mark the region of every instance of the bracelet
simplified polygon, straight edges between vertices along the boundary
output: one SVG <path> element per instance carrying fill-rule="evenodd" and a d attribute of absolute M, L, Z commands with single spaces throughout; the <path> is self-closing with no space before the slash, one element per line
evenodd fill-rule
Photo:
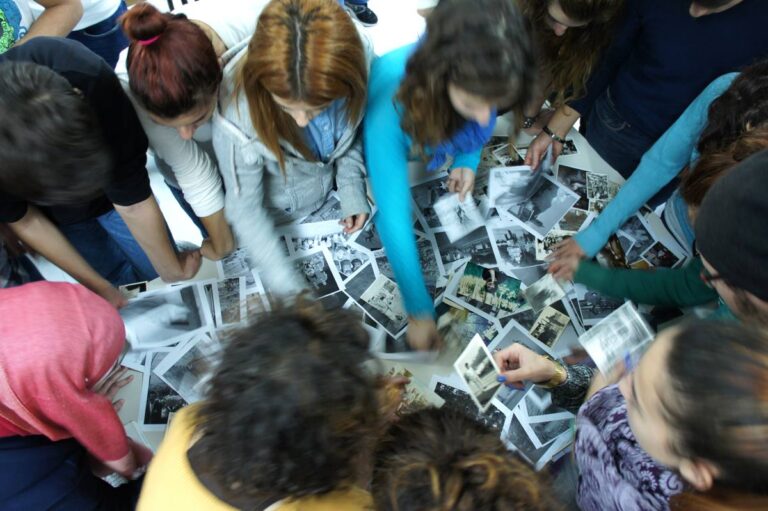
<path fill-rule="evenodd" d="M 546 382 L 540 383 L 539 386 L 546 389 L 551 389 L 559 386 L 563 384 L 567 381 L 568 377 L 568 373 L 565 367 L 559 362 L 549 357 L 544 357 L 553 362 L 555 367 L 555 375 L 551 379 Z"/>
<path fill-rule="evenodd" d="M 524 116 L 523 119 L 522 127 L 523 129 L 527 129 L 532 128 L 536 121 L 538 116 L 528 117 L 530 116 Z"/>
<path fill-rule="evenodd" d="M 553 140 L 562 144 L 566 144 L 566 139 L 563 138 L 554 133 L 548 126 L 543 126 L 542 131 L 553 139 Z"/>

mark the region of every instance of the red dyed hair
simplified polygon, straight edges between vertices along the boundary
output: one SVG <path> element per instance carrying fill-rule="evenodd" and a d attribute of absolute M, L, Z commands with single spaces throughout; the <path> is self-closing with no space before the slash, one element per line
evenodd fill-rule
<path fill-rule="evenodd" d="M 277 157 L 281 168 L 284 168 L 284 155 L 280 145 L 281 138 L 291 144 L 308 160 L 315 160 L 314 156 L 305 143 L 300 130 L 292 118 L 273 101 L 271 94 L 283 99 L 305 103 L 314 107 L 320 107 L 340 98 L 346 98 L 346 122 L 357 122 L 361 119 L 365 105 L 367 78 L 367 66 L 363 44 L 353 22 L 337 2 L 325 0 L 272 0 L 262 12 L 238 76 L 237 91 L 244 90 L 247 98 L 252 123 L 260 139 Z"/>
<path fill-rule="evenodd" d="M 216 94 L 223 77 L 221 67 L 212 43 L 203 30 L 183 15 L 162 13 L 149 3 L 135 5 L 120 20 L 123 31 L 131 42 L 127 53 L 127 65 L 130 89 L 143 106 L 151 113 L 165 119 L 173 119 L 209 103 Z"/>

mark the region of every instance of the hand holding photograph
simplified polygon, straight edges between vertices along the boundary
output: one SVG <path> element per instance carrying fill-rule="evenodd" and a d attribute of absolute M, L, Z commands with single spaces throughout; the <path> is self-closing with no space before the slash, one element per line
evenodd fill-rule
<path fill-rule="evenodd" d="M 475 335 L 470 341 L 465 349 L 453 365 L 455 369 L 469 390 L 469 394 L 480 410 L 486 411 L 502 386 L 496 379 L 500 371 L 487 347 L 479 335 Z"/>

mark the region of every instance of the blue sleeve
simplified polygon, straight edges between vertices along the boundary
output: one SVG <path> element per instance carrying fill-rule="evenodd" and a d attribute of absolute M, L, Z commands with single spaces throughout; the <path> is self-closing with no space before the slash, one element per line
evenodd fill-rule
<path fill-rule="evenodd" d="M 406 310 L 410 316 L 434 316 L 433 302 L 425 287 L 412 224 L 411 199 L 408 170 L 408 156 L 410 151 L 411 141 L 400 127 L 400 117 L 395 107 L 393 99 L 404 71 L 410 48 L 404 47 L 373 61 L 369 86 L 369 98 L 364 122 L 363 139 L 368 172 L 375 202 L 378 210 L 375 217 L 376 225 L 401 292 Z"/>
<path fill-rule="evenodd" d="M 677 120 L 643 156 L 637 168 L 615 197 L 589 227 L 575 236 L 576 240 L 587 256 L 592 257 L 604 246 L 611 234 L 617 231 L 622 224 L 644 204 L 676 176 L 690 162 L 701 134 L 707 124 L 709 105 L 726 90 L 738 74 L 730 73 L 716 79 L 694 100 Z"/>
<path fill-rule="evenodd" d="M 481 156 L 482 148 L 481 148 L 469 153 L 462 153 L 455 156 L 452 164 L 451 169 L 463 167 L 469 168 L 476 173 L 478 165 L 479 165 Z"/>
<path fill-rule="evenodd" d="M 640 15 L 636 0 L 627 0 L 622 17 L 617 24 L 611 44 L 605 50 L 597 65 L 592 72 L 585 86 L 585 96 L 569 102 L 569 106 L 583 116 L 589 113 L 596 99 L 602 95 L 615 76 L 620 66 L 626 59 L 635 46 L 637 36 L 640 30 Z"/>

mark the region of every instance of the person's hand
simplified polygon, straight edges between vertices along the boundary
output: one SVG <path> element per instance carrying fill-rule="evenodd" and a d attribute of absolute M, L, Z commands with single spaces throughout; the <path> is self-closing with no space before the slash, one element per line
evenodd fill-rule
<path fill-rule="evenodd" d="M 552 274 L 557 280 L 572 280 L 575 273 L 581 260 L 587 256 L 578 243 L 574 238 L 569 238 L 555 245 L 553 252 L 548 257 L 549 265 L 548 272 Z"/>
<path fill-rule="evenodd" d="M 529 166 L 534 170 L 537 170 L 542 161 L 545 156 L 550 145 L 552 145 L 552 156 L 553 162 L 558 158 L 563 148 L 562 144 L 553 140 L 550 136 L 543 132 L 540 132 L 529 146 L 525 159 L 525 164 Z"/>
<path fill-rule="evenodd" d="M 355 232 L 363 228 L 368 217 L 368 213 L 360 213 L 362 214 L 353 215 L 346 218 L 340 221 L 339 223 L 344 226 L 343 232 L 346 234 L 350 234 Z"/>
<path fill-rule="evenodd" d="M 134 458 L 138 467 L 143 467 L 147 466 L 153 457 L 152 451 L 146 446 L 135 441 L 129 437 L 128 440 L 131 451 L 133 452 Z"/>
<path fill-rule="evenodd" d="M 133 379 L 132 375 L 126 375 L 127 369 L 121 366 L 111 372 L 108 377 L 104 378 L 92 387 L 91 391 L 104 396 L 111 401 L 116 412 L 120 411 L 124 403 L 123 399 L 112 401 L 121 388 L 129 384 Z"/>
<path fill-rule="evenodd" d="M 199 249 L 191 250 L 179 252 L 177 256 L 181 271 L 181 273 L 168 278 L 163 277 L 162 281 L 169 282 L 177 282 L 191 279 L 196 275 L 200 268 L 202 261 L 201 253 Z"/>
<path fill-rule="evenodd" d="M 124 307 L 128 302 L 127 298 L 116 288 L 106 281 L 104 281 L 101 286 L 92 290 L 107 301 L 117 309 Z"/>
<path fill-rule="evenodd" d="M 27 245 L 15 234 L 13 230 L 4 223 L 0 223 L 0 245 L 4 241 L 9 254 L 14 257 L 19 257 L 27 253 L 31 255 L 35 255 L 34 251 Z"/>
<path fill-rule="evenodd" d="M 430 317 L 421 318 L 409 317 L 406 338 L 409 345 L 412 348 L 419 351 L 427 351 L 436 347 L 440 344 L 440 338 L 435 321 Z"/>
<path fill-rule="evenodd" d="M 555 111 L 552 109 L 544 109 L 536 116 L 536 120 L 534 124 L 529 128 L 523 129 L 523 132 L 530 136 L 534 136 L 540 133 L 543 127 L 547 125 L 552 117 Z"/>
<path fill-rule="evenodd" d="M 503 383 L 520 388 L 526 380 L 535 383 L 541 383 L 549 381 L 557 374 L 555 362 L 540 355 L 520 344 L 516 343 L 493 354 L 494 359 L 501 370 L 498 380 Z"/>
<path fill-rule="evenodd" d="M 460 202 L 464 202 L 466 194 L 472 192 L 474 188 L 475 178 L 475 174 L 472 169 L 465 167 L 459 167 L 453 169 L 450 173 L 447 180 L 447 187 L 449 192 L 454 193 L 458 193 Z"/>
<path fill-rule="evenodd" d="M 209 260 L 213 261 L 217 261 L 222 259 L 232 252 L 221 253 L 216 250 L 210 238 L 207 238 L 203 240 L 199 251 L 201 256 Z"/>

